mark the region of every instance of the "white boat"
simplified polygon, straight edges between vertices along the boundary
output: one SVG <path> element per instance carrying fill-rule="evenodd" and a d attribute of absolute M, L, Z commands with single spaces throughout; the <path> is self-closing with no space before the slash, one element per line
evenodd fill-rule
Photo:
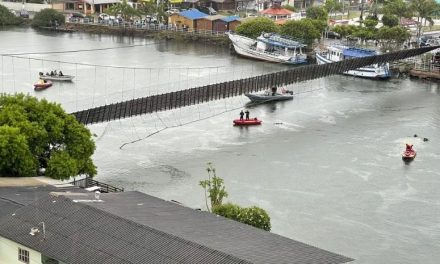
<path fill-rule="evenodd" d="M 233 45 L 235 50 L 239 55 L 250 58 L 273 62 L 289 64 L 298 64 L 306 62 L 306 55 L 302 53 L 302 48 L 306 46 L 299 41 L 273 33 L 262 33 L 256 40 L 229 32 L 227 34 Z"/>
<path fill-rule="evenodd" d="M 75 76 L 69 75 L 40 75 L 39 78 L 44 80 L 61 81 L 72 81 Z"/>
<path fill-rule="evenodd" d="M 354 58 L 358 58 L 372 56 L 377 55 L 377 52 L 374 50 L 364 49 L 351 47 L 341 46 L 328 46 L 326 51 L 320 51 L 316 52 L 316 59 L 318 64 L 323 64 L 341 61 L 347 59 Z M 388 78 L 391 76 L 389 68 L 389 63 L 381 63 L 367 66 L 344 72 L 344 74 L 360 77 L 381 79 Z"/>
<path fill-rule="evenodd" d="M 261 103 L 266 102 L 279 101 L 292 100 L 294 96 L 293 97 L 293 92 L 282 89 L 281 93 L 269 91 L 269 90 L 259 93 L 245 94 L 252 102 L 256 102 Z"/>

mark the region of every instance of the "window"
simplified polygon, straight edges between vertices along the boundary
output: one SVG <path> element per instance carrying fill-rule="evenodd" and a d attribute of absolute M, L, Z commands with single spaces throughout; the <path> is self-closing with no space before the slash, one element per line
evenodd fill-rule
<path fill-rule="evenodd" d="M 18 248 L 18 260 L 24 263 L 28 263 L 30 262 L 29 259 L 30 259 L 29 256 L 29 251 L 26 250 L 21 248 Z"/>

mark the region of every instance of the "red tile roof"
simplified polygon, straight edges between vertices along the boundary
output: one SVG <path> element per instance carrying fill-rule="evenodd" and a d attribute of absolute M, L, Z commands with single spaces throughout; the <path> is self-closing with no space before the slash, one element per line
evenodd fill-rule
<path fill-rule="evenodd" d="M 269 8 L 262 11 L 261 10 L 261 14 L 276 15 L 290 15 L 295 12 L 293 12 L 289 10 L 282 8 Z"/>

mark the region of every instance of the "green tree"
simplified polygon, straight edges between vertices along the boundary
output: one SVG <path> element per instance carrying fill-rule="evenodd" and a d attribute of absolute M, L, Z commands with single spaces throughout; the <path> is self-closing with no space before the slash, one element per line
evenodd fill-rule
<path fill-rule="evenodd" d="M 209 207 L 208 205 L 207 198 L 209 198 L 211 204 L 211 208 L 214 208 L 221 205 L 224 197 L 225 199 L 228 195 L 228 194 L 225 190 L 224 182 L 222 178 L 221 178 L 216 175 L 216 171 L 212 164 L 213 163 L 208 163 L 207 171 L 208 173 L 208 179 L 199 182 L 199 185 L 203 187 L 205 191 L 205 197 L 207 209 L 209 212 Z"/>
<path fill-rule="evenodd" d="M 413 10 L 412 10 L 410 5 L 408 5 L 405 1 L 401 0 L 390 0 L 383 4 L 383 6 L 382 11 L 384 15 L 393 15 L 397 16 L 399 21 L 403 17 L 407 18 L 411 18 L 413 15 Z"/>
<path fill-rule="evenodd" d="M 369 18 L 367 18 L 364 22 L 365 27 L 371 30 L 374 30 L 378 23 L 378 20 Z"/>
<path fill-rule="evenodd" d="M 281 30 L 281 34 L 285 35 L 303 40 L 305 43 L 310 44 L 316 39 L 319 39 L 322 33 L 318 30 L 310 19 L 303 19 L 297 21 L 291 20 L 282 25 Z"/>
<path fill-rule="evenodd" d="M 342 11 L 342 3 L 340 1 L 332 0 L 326 0 L 325 3 L 324 7 L 327 12 L 327 13 L 331 15 L 333 13 L 338 11 Z"/>
<path fill-rule="evenodd" d="M 33 97 L 20 94 L 12 96 L 2 94 L 0 97 L 0 127 L 8 127 L 13 128 L 19 131 L 19 136 L 24 137 L 26 148 L 32 155 L 23 155 L 28 165 L 26 170 L 16 168 L 22 168 L 16 166 L 12 156 L 4 163 L 11 167 L 5 167 L 0 170 L 2 177 L 13 172 L 10 176 L 35 176 L 39 168 L 46 168 L 46 175 L 53 178 L 64 179 L 81 174 L 86 174 L 93 177 L 96 173 L 96 168 L 91 159 L 95 146 L 91 138 L 90 131 L 76 120 L 73 116 L 66 114 L 60 105 L 48 102 L 44 99 L 40 101 Z M 18 145 L 16 149 L 21 149 Z M 30 165 L 33 169 L 28 169 Z"/>
<path fill-rule="evenodd" d="M 419 22 L 418 27 L 417 36 L 421 36 L 421 32 L 423 19 L 425 19 L 425 24 L 427 20 L 428 21 L 432 24 L 433 24 L 432 15 L 439 9 L 439 5 L 433 0 L 411 0 L 411 7 L 417 17 L 417 21 Z"/>
<path fill-rule="evenodd" d="M 44 9 L 36 13 L 32 21 L 32 25 L 35 26 L 39 27 L 43 27 L 52 26 L 57 20 L 58 25 L 63 25 L 65 22 L 65 16 L 61 13 L 53 9 Z"/>
<path fill-rule="evenodd" d="M 239 25 L 236 29 L 237 34 L 238 34 L 249 37 L 250 38 L 254 38 L 254 39 L 261 35 L 261 33 L 265 32 L 268 33 L 276 33 L 279 31 L 279 27 L 275 24 L 275 22 L 268 18 L 264 17 L 260 17 L 256 18 L 250 19 Z"/>
<path fill-rule="evenodd" d="M 129 20 L 131 17 L 140 16 L 140 12 L 127 3 L 127 0 L 123 0 L 122 2 L 117 2 L 119 3 L 114 4 L 107 9 L 107 13 L 109 13 L 111 15 L 121 15 L 121 17 L 125 20 Z"/>
<path fill-rule="evenodd" d="M 22 134 L 18 128 L 11 127 L 7 125 L 3 125 L 5 126 L 0 126 L 0 176 L 28 176 L 34 174 L 37 166 L 37 162 L 30 151 L 28 147 L 28 143 L 26 137 Z"/>
<path fill-rule="evenodd" d="M 378 30 L 377 35 L 376 33 L 376 38 L 380 40 L 385 49 L 389 50 L 393 50 L 399 48 L 400 48 L 404 41 L 405 41 L 410 38 L 411 34 L 408 31 L 408 30 L 400 26 L 390 27 L 384 26 Z"/>
<path fill-rule="evenodd" d="M 306 9 L 306 18 L 313 19 L 315 19 L 327 21 L 328 17 L 328 13 L 324 7 L 318 6 L 313 6 Z"/>
<path fill-rule="evenodd" d="M 336 25 L 333 29 L 333 31 L 341 35 L 343 38 L 354 34 L 358 29 L 356 26 L 352 25 Z"/>
<path fill-rule="evenodd" d="M 396 15 L 388 14 L 384 14 L 382 18 L 382 22 L 384 26 L 391 27 L 398 26 L 399 24 L 399 19 Z"/>
<path fill-rule="evenodd" d="M 9 11 L 9 9 L 4 6 L 0 4 L 0 26 L 14 25 L 18 25 L 22 23 L 23 23 L 23 19 L 14 15 L 14 14 Z"/>

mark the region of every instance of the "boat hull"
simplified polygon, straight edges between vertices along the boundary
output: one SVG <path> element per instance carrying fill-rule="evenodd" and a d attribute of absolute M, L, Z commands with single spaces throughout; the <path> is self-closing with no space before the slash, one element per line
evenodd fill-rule
<path fill-rule="evenodd" d="M 365 78 L 376 79 L 386 79 L 391 77 L 388 64 L 387 66 L 373 67 L 375 68 L 369 67 L 362 67 L 354 70 L 350 70 L 345 72 L 343 72 L 343 74 L 353 76 Z M 323 55 L 316 53 L 316 58 L 317 62 L 319 65 L 324 64 L 336 62 L 337 61 L 332 61 L 328 59 Z"/>
<path fill-rule="evenodd" d="M 34 84 L 34 90 L 36 91 L 40 91 L 48 88 L 52 86 L 53 83 L 50 81 L 45 82 L 47 83 L 41 83 L 43 84 L 38 83 Z"/>
<path fill-rule="evenodd" d="M 257 102 L 261 103 L 266 102 L 281 101 L 292 100 L 294 96 L 290 94 L 278 94 L 274 95 L 256 94 L 244 94 L 253 102 Z"/>
<path fill-rule="evenodd" d="M 59 81 L 72 81 L 74 77 L 75 76 L 70 75 L 56 76 L 44 75 L 40 75 L 39 78 L 44 80 Z"/>
<path fill-rule="evenodd" d="M 235 126 L 246 126 L 257 125 L 261 125 L 262 121 L 256 118 L 252 119 L 247 119 L 249 120 L 243 119 L 235 119 L 233 122 Z"/>
<path fill-rule="evenodd" d="M 255 49 L 251 48 L 251 47 L 255 40 L 245 37 L 232 34 L 229 33 L 228 35 L 234 47 L 234 49 L 238 55 L 248 58 L 278 63 L 289 64 L 301 64 L 306 62 L 306 54 L 299 54 L 295 56 L 285 56 L 278 54 L 267 52 L 259 51 Z"/>
<path fill-rule="evenodd" d="M 417 153 L 414 151 L 406 151 L 402 153 L 402 160 L 406 161 L 413 160 L 416 156 Z"/>

